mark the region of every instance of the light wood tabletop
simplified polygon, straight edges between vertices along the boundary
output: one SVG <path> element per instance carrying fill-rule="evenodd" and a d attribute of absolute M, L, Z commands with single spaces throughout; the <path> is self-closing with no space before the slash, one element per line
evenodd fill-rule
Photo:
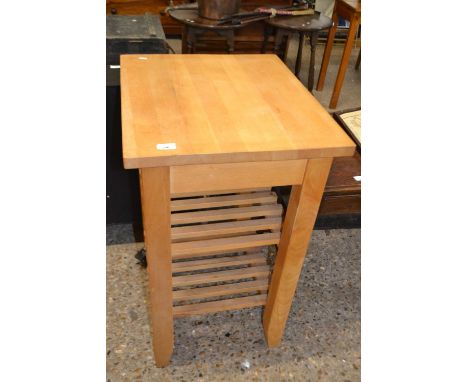
<path fill-rule="evenodd" d="M 356 146 L 326 111 L 276 55 L 154 55 L 121 55 L 121 80 L 123 155 L 125 168 L 137 168 L 197 164 L 306 159 L 325 157 L 351 156 Z"/>

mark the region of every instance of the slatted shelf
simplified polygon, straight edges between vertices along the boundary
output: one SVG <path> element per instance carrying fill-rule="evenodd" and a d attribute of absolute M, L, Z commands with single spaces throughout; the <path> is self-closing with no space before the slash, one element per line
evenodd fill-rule
<path fill-rule="evenodd" d="M 173 241 L 178 240 L 199 239 L 234 234 L 239 234 L 267 230 L 280 230 L 282 221 L 280 217 L 272 217 L 274 218 L 256 219 L 252 220 L 236 221 L 198 225 L 194 225 L 177 227 L 173 227 L 171 233 Z"/>
<path fill-rule="evenodd" d="M 232 195 L 222 196 L 205 197 L 175 200 L 171 201 L 171 211 L 181 211 L 212 208 L 231 206 L 237 206 L 253 204 L 272 204 L 277 202 L 277 195 L 272 192 L 259 192 L 257 193 L 249 193 Z"/>
<path fill-rule="evenodd" d="M 173 276 L 173 287 L 219 282 L 224 281 L 237 280 L 255 277 L 262 278 L 268 277 L 270 272 L 270 267 L 266 265 L 264 266 L 259 266 L 235 269 L 233 270 L 220 271 L 205 273 L 200 273 L 191 275 Z"/>
<path fill-rule="evenodd" d="M 278 244 L 280 239 L 280 232 L 275 232 L 273 233 L 264 233 L 260 234 L 216 239 L 195 241 L 176 243 L 172 243 L 172 259 L 182 259 L 194 257 L 242 251 L 254 247 L 273 245 Z"/>
<path fill-rule="evenodd" d="M 268 278 L 264 279 L 254 280 L 255 281 L 238 282 L 230 284 L 226 284 L 206 287 L 200 287 L 192 289 L 182 289 L 173 292 L 173 301 L 186 300 L 196 300 L 200 299 L 244 293 L 259 291 L 268 291 Z"/>
<path fill-rule="evenodd" d="M 230 267 L 244 265 L 266 265 L 266 256 L 262 253 L 255 253 L 257 254 L 224 257 L 204 259 L 200 260 L 188 261 L 177 262 L 172 264 L 172 272 L 175 273 L 185 272 L 215 268 Z"/>
<path fill-rule="evenodd" d="M 229 310 L 234 310 L 266 305 L 267 294 L 258 295 L 222 300 L 175 306 L 173 308 L 173 313 L 174 317 L 181 317 L 193 315 L 197 315 L 217 312 Z"/>
<path fill-rule="evenodd" d="M 171 249 L 173 261 L 172 268 L 173 300 L 176 304 L 174 308 L 174 316 L 184 316 L 265 305 L 271 270 L 263 250 L 267 246 L 279 244 L 283 209 L 277 202 L 277 195 L 268 189 L 250 189 L 240 191 L 233 190 L 215 191 L 201 194 L 173 194 L 171 202 Z"/>
<path fill-rule="evenodd" d="M 244 207 L 207 210 L 192 212 L 186 212 L 176 213 L 171 215 L 171 225 L 198 223 L 214 221 L 234 220 L 238 219 L 258 217 L 265 217 L 282 216 L 282 206 L 278 204 L 274 204 L 272 205 L 267 205 Z"/>

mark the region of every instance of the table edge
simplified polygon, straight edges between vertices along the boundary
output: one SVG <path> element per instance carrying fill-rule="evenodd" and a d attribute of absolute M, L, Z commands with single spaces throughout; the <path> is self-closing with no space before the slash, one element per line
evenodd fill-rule
<path fill-rule="evenodd" d="M 317 148 L 293 151 L 280 151 L 225 153 L 182 155 L 178 155 L 155 157 L 127 157 L 123 157 L 124 169 L 132 169 L 152 167 L 175 166 L 209 164 L 232 163 L 251 162 L 295 160 L 302 159 L 310 159 L 342 157 L 354 156 L 356 145 L 352 145 L 335 148 Z"/>

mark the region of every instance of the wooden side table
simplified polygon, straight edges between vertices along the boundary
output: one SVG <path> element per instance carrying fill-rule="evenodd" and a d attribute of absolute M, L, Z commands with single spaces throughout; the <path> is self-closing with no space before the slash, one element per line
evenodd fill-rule
<path fill-rule="evenodd" d="M 316 89 L 320 91 L 323 90 L 327 70 L 338 24 L 338 16 L 350 21 L 349 30 L 342 57 L 329 106 L 332 110 L 336 108 L 343 83 L 344 80 L 356 33 L 361 21 L 361 0 L 336 0 L 332 20 L 333 18 L 333 27 L 330 29 L 325 49 L 320 72 Z M 360 62 L 360 54 L 359 56 L 359 64 Z"/>
<path fill-rule="evenodd" d="M 171 17 L 184 25 L 182 36 L 182 53 L 195 53 L 196 49 L 196 44 L 198 36 L 202 35 L 209 31 L 213 32 L 226 39 L 228 53 L 234 53 L 234 30 L 247 26 L 246 24 L 240 25 L 219 24 L 218 21 L 209 19 L 203 18 L 198 15 L 198 9 L 169 9 L 168 13 Z"/>
<path fill-rule="evenodd" d="M 140 169 L 141 196 L 149 278 L 154 354 L 157 367 L 169 364 L 174 345 L 173 322 L 174 317 L 264 305 L 263 326 L 268 346 L 279 346 L 333 157 L 354 155 L 355 144 L 276 55 L 121 55 L 122 130 L 124 167 Z M 282 224 L 280 207 L 269 191 L 271 186 L 293 185 L 291 199 Z M 256 250 L 262 246 L 276 244 L 278 251 L 270 282 L 268 266 Z M 212 269 L 212 271 L 188 276 L 179 272 L 198 269 Z M 217 283 L 228 280 L 236 282 L 191 288 L 195 284 Z M 230 265 L 245 264 L 237 270 L 218 270 Z M 202 301 L 208 297 L 216 301 Z"/>
<path fill-rule="evenodd" d="M 305 36 L 308 36 L 310 40 L 311 54 L 310 59 L 308 81 L 308 89 L 312 92 L 314 80 L 315 58 L 315 50 L 319 31 L 330 28 L 333 25 L 331 19 L 317 12 L 313 15 L 284 17 L 283 16 L 275 17 L 266 21 L 268 28 L 265 29 L 265 35 L 262 53 L 264 53 L 266 44 L 271 33 L 276 30 L 275 41 L 275 53 L 278 54 L 284 38 L 289 37 L 293 34 L 298 33 L 300 37 L 295 67 L 295 75 L 298 76 L 301 68 L 302 52 Z M 282 60 L 286 62 L 286 51 Z"/>

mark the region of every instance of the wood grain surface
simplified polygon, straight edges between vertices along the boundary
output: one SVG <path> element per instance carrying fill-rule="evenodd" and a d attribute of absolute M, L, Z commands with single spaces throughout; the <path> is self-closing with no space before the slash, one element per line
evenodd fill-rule
<path fill-rule="evenodd" d="M 124 167 L 136 168 L 179 165 L 300 159 L 324 157 L 351 156 L 356 146 L 326 111 L 276 55 L 121 55 L 122 118 Z M 157 150 L 156 144 L 175 143 L 177 149 Z"/>
<path fill-rule="evenodd" d="M 169 364 L 173 349 L 174 341 L 173 331 L 172 290 L 172 271 L 170 215 L 169 168 L 148 168 L 141 170 L 140 174 L 143 215 L 148 276 L 149 276 L 149 284 L 151 315 L 153 334 L 153 348 L 156 365 L 162 367 Z"/>
<path fill-rule="evenodd" d="M 319 207 L 322 195 L 332 162 L 332 158 L 323 158 L 308 161 L 304 182 L 301 186 L 293 186 L 291 195 L 282 231 L 277 255 L 268 293 L 268 298 L 263 317 L 263 324 L 267 343 L 269 347 L 274 347 L 280 344 L 304 260 Z"/>
<path fill-rule="evenodd" d="M 201 193 L 211 190 L 215 190 L 237 188 L 289 185 L 301 184 L 302 182 L 307 161 L 303 160 L 271 161 L 251 162 L 196 165 L 174 166 L 170 166 L 170 186 L 171 194 L 176 194 L 191 191 L 195 191 Z"/>

